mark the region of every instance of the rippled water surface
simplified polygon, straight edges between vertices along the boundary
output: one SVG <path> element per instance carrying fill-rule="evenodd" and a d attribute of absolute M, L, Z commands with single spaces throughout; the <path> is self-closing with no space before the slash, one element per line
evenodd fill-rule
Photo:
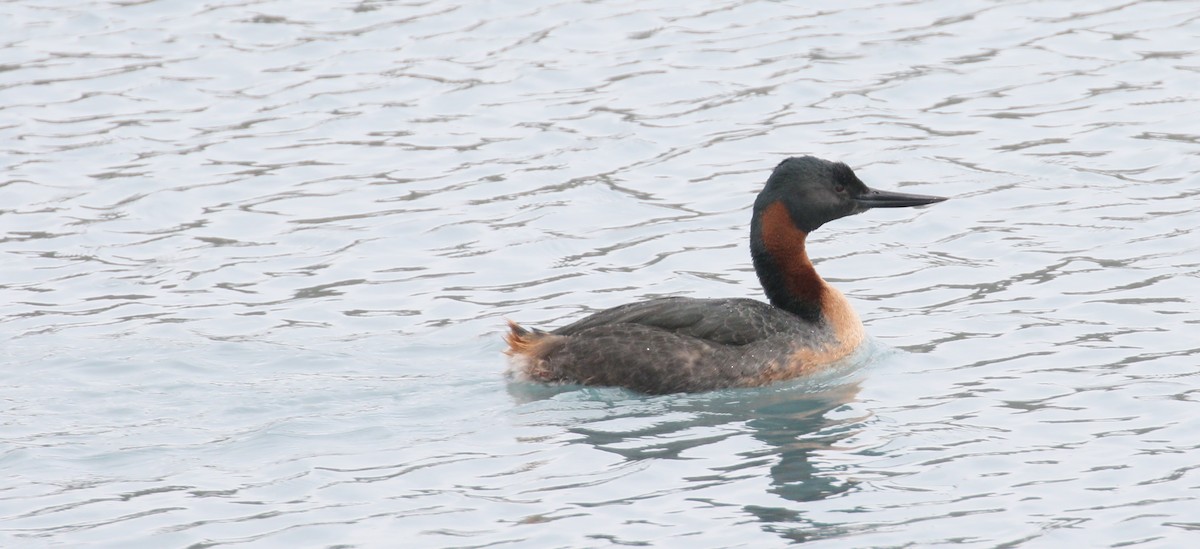
<path fill-rule="evenodd" d="M 622 544 L 674 547 L 868 546 L 1188 546 L 1200 536 L 1200 311 L 1200 125 L 1200 7 L 1188 1 L 732 2 L 215 1 L 0 2 L 0 545 L 148 547 L 599 547 Z M 774 164 L 799 153 L 846 161 L 870 186 L 954 197 L 933 207 L 873 212 L 829 224 L 810 238 L 809 250 L 821 272 L 851 298 L 875 341 L 859 368 L 761 389 L 647 397 L 613 389 L 548 388 L 506 382 L 500 337 L 505 318 L 551 328 L 603 307 L 661 295 L 758 297 L 746 246 L 750 204 Z"/>

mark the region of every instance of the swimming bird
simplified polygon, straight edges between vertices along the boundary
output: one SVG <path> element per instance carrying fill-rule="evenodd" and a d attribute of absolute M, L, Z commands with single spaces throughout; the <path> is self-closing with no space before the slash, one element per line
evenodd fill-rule
<path fill-rule="evenodd" d="M 787 158 L 776 166 L 753 205 L 749 244 L 754 268 L 769 303 L 745 298 L 711 299 L 671 297 L 636 302 L 604 310 L 552 331 L 528 329 L 510 321 L 506 341 L 512 377 L 523 380 L 623 387 L 648 394 L 696 392 L 735 387 L 755 387 L 815 373 L 855 352 L 865 338 L 862 324 L 845 296 L 819 276 L 806 252 L 806 237 L 827 222 L 874 208 L 921 206 L 946 200 L 942 197 L 875 190 L 866 186 L 846 164 L 805 156 Z"/>

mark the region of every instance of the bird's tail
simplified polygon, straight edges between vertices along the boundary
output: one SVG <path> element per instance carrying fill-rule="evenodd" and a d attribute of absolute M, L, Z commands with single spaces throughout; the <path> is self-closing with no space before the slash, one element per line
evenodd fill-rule
<path fill-rule="evenodd" d="M 523 327 L 511 320 L 507 320 L 509 332 L 505 334 L 504 339 L 508 346 L 504 353 L 511 357 L 530 354 L 537 340 L 538 333 Z"/>
<path fill-rule="evenodd" d="M 545 357 L 561 342 L 562 338 L 537 329 L 527 329 L 512 321 L 507 320 L 509 330 L 504 337 L 508 347 L 504 352 L 510 359 L 509 374 L 517 379 L 531 381 L 547 382 L 557 379 Z"/>

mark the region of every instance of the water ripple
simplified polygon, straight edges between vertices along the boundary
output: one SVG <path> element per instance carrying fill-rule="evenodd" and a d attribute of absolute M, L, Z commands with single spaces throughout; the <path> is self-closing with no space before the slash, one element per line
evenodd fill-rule
<path fill-rule="evenodd" d="M 745 0 L 683 6 L 661 2 L 535 3 L 512 6 L 445 1 L 321 4 L 260 0 L 216 3 L 2 4 L 5 46 L 0 53 L 0 382 L 1 538 L 4 545 L 209 546 L 234 544 L 379 546 L 400 538 L 422 546 L 649 544 L 872 546 L 958 544 L 1185 545 L 1194 531 L 1194 387 L 1198 215 L 1196 107 L 1200 68 L 1190 44 L 1200 20 L 1187 2 L 913 3 L 868 0 L 818 7 Z M 853 299 L 880 348 L 853 378 L 744 391 L 648 398 L 608 389 L 547 388 L 504 383 L 498 336 L 505 317 L 548 328 L 601 308 L 655 295 L 758 296 L 745 245 L 750 205 L 767 171 L 783 156 L 808 153 L 848 162 L 868 184 L 954 197 L 936 209 L 878 212 L 837 222 L 811 237 L 817 268 Z"/>

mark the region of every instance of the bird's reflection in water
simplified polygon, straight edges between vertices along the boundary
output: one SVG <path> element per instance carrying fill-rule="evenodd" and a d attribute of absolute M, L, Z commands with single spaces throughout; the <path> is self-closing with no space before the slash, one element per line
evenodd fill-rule
<path fill-rule="evenodd" d="M 846 417 L 831 417 L 830 413 L 853 401 L 859 390 L 857 382 L 817 392 L 802 392 L 786 399 L 782 395 L 759 403 L 753 410 L 754 418 L 746 422 L 755 438 L 765 443 L 775 460 L 770 470 L 771 492 L 785 500 L 799 503 L 820 500 L 845 492 L 853 488 L 853 482 L 840 478 L 814 461 L 818 453 L 835 449 L 840 441 L 855 433 L 868 416 L 854 412 Z M 821 528 L 815 528 L 804 517 L 804 506 L 770 506 L 748 505 L 743 508 L 782 536 L 793 541 L 804 541 L 820 535 Z"/>
<path fill-rule="evenodd" d="M 759 475 L 769 465 L 769 493 L 779 498 L 779 505 L 750 504 L 724 500 L 711 502 L 715 505 L 738 505 L 749 515 L 764 523 L 764 528 L 796 542 L 821 536 L 822 528 L 804 518 L 804 505 L 790 505 L 824 499 L 851 490 L 854 484 L 822 466 L 817 454 L 837 449 L 839 442 L 856 433 L 870 415 L 852 408 L 863 372 L 859 369 L 807 380 L 790 382 L 764 388 L 715 391 L 710 393 L 645 396 L 617 389 L 542 386 L 519 383 L 510 384 L 510 392 L 515 399 L 526 402 L 558 398 L 579 406 L 571 416 L 577 421 L 563 427 L 577 437 L 572 440 L 621 456 L 626 460 L 687 460 L 703 454 L 720 462 L 709 467 L 711 475 L 685 477 L 684 481 L 704 485 L 731 483 L 748 475 Z M 734 453 L 713 458 L 703 447 L 727 441 L 734 437 L 742 437 Z M 744 439 L 748 435 L 756 444 Z"/>

